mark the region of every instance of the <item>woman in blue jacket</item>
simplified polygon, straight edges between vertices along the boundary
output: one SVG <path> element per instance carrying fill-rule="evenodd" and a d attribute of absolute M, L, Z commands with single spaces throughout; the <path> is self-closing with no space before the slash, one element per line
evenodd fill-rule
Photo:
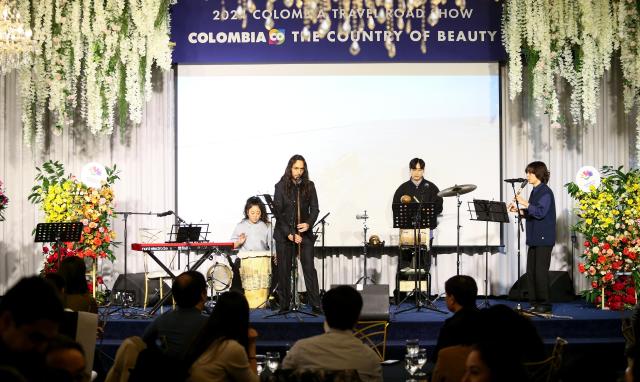
<path fill-rule="evenodd" d="M 526 243 L 528 247 L 527 259 L 528 291 L 529 300 L 534 311 L 541 313 L 551 313 L 548 271 L 549 271 L 552 250 L 556 239 L 556 216 L 554 194 L 547 184 L 549 180 L 550 174 L 544 162 L 536 161 L 529 164 L 525 170 L 527 180 L 533 187 L 528 202 L 520 195 L 516 195 L 520 208 L 520 212 L 526 220 Z M 516 208 L 513 204 L 510 209 L 515 212 Z"/>

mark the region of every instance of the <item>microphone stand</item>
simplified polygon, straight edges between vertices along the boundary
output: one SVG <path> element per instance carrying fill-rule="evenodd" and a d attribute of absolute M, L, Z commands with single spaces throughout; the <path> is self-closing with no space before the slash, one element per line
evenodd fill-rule
<path fill-rule="evenodd" d="M 330 212 L 326 213 L 320 220 L 315 223 L 313 228 L 319 224 L 321 224 L 321 233 L 322 237 L 321 242 L 321 250 L 322 254 L 321 259 L 322 269 L 321 273 L 322 283 L 322 289 L 320 290 L 320 294 L 321 298 L 326 292 L 325 285 L 325 228 L 326 222 L 326 218 L 329 216 Z"/>
<path fill-rule="evenodd" d="M 316 314 L 300 310 L 297 297 L 297 286 L 298 266 L 297 268 L 298 257 L 301 256 L 301 249 L 302 243 L 298 244 L 295 243 L 295 234 L 302 235 L 297 228 L 296 222 L 299 222 L 299 201 L 300 189 L 299 184 L 295 184 L 296 192 L 296 197 L 293 198 L 292 203 L 294 207 L 291 214 L 290 226 L 295 233 L 291 234 L 294 240 L 291 242 L 292 252 L 292 263 L 290 281 L 291 284 L 288 287 L 291 295 L 289 299 L 289 309 L 265 316 L 264 318 L 268 318 L 280 316 L 286 316 L 291 313 L 295 315 L 298 320 L 302 322 L 300 315 L 301 314 L 307 315 L 313 317 L 317 317 Z M 296 212 L 298 212 L 298 216 L 296 216 Z M 283 300 L 281 304 L 285 303 Z"/>
<path fill-rule="evenodd" d="M 162 213 L 144 212 L 122 211 L 115 211 L 114 214 L 119 215 L 123 215 L 124 227 L 124 277 L 122 299 L 122 304 L 119 308 L 113 311 L 108 314 L 113 314 L 119 311 L 123 312 L 122 316 L 128 315 L 128 312 L 126 310 L 130 308 L 128 299 L 127 294 L 127 288 L 128 270 L 127 266 L 128 234 L 128 217 L 131 215 L 159 215 Z"/>
<path fill-rule="evenodd" d="M 514 193 L 514 197 L 517 211 L 517 222 L 518 226 L 517 235 L 517 278 L 520 279 L 521 265 L 521 231 L 524 231 L 524 228 L 522 224 L 522 216 L 520 210 L 520 206 L 516 196 L 517 192 L 515 189 L 515 183 L 511 182 L 512 189 Z"/>

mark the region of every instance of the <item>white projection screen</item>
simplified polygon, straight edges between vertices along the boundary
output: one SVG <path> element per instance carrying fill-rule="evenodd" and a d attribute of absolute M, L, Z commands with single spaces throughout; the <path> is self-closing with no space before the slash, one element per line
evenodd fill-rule
<path fill-rule="evenodd" d="M 408 162 L 416 156 L 426 160 L 426 177 L 442 190 L 457 184 L 475 184 L 478 189 L 461 197 L 461 245 L 485 245 L 485 223 L 470 220 L 468 203 L 474 199 L 500 200 L 499 67 L 493 63 L 453 64 L 394 64 L 218 65 L 179 65 L 177 82 L 178 192 L 178 215 L 191 223 L 210 223 L 210 240 L 227 241 L 237 223 L 242 219 L 244 203 L 249 196 L 273 193 L 275 184 L 283 174 L 288 160 L 294 154 L 302 154 L 307 160 L 310 178 L 316 183 L 322 217 L 327 211 L 326 246 L 362 246 L 363 224 L 355 216 L 367 210 L 369 233 L 378 235 L 390 245 L 398 244 L 398 231 L 392 227 L 392 197 L 397 187 L 409 178 Z M 435 245 L 456 245 L 456 198 L 445 198 L 444 210 L 434 235 Z M 489 244 L 500 244 L 499 223 L 489 223 Z"/>

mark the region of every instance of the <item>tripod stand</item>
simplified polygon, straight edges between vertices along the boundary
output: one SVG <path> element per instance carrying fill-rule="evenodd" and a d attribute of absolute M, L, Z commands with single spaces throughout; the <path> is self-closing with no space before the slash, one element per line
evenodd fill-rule
<path fill-rule="evenodd" d="M 474 211 L 470 208 L 469 210 L 472 215 L 471 220 L 482 221 L 486 222 L 485 233 L 485 283 L 485 298 L 482 307 L 488 307 L 491 305 L 488 301 L 488 271 L 489 267 L 488 260 L 490 253 L 488 239 L 488 230 L 489 222 L 508 223 L 509 219 L 506 203 L 498 201 L 479 200 L 474 199 L 473 203 L 474 207 Z M 473 212 L 477 213 L 474 219 L 473 217 Z M 472 204 L 469 201 L 469 206 Z"/>
<path fill-rule="evenodd" d="M 365 209 L 364 214 L 356 216 L 356 219 L 363 219 L 363 245 L 364 267 L 364 274 L 357 280 L 355 284 L 359 284 L 362 281 L 365 286 L 368 279 L 375 285 L 375 281 L 367 275 L 367 260 L 368 256 L 367 251 L 368 246 L 367 237 L 367 232 L 368 228 L 367 223 L 368 215 Z"/>
<path fill-rule="evenodd" d="M 289 314 L 294 314 L 299 321 L 302 321 L 300 315 L 306 315 L 312 317 L 317 317 L 316 314 L 300 310 L 299 304 L 297 298 L 298 269 L 298 259 L 301 254 L 301 244 L 296 244 L 295 242 L 291 242 L 291 253 L 294 254 L 297 252 L 297 256 L 293 256 L 290 279 L 291 282 L 289 287 L 291 292 L 289 304 L 289 309 L 283 310 L 266 316 L 263 318 L 268 318 L 280 316 L 285 316 Z M 281 305 L 285 303 L 285 301 L 281 301 Z M 284 264 L 279 264 L 279 266 L 284 266 Z"/>
<path fill-rule="evenodd" d="M 434 212 L 435 203 L 423 203 L 419 201 L 411 204 L 394 203 L 392 206 L 394 217 L 394 228 L 410 229 L 414 229 L 414 249 L 415 259 L 414 263 L 415 279 L 415 285 L 413 291 L 406 296 L 404 300 L 399 303 L 398 307 L 406 300 L 413 295 L 415 299 L 415 306 L 394 312 L 397 314 L 414 310 L 419 312 L 425 309 L 447 314 L 448 313 L 435 307 L 431 301 L 423 296 L 421 278 L 423 271 L 421 263 L 422 254 L 421 235 L 420 229 L 433 229 L 436 225 L 436 216 Z M 428 269 L 426 273 L 428 289 L 429 291 L 431 286 L 430 267 L 430 261 L 427 262 Z M 426 248 L 430 250 L 430 243 Z"/>

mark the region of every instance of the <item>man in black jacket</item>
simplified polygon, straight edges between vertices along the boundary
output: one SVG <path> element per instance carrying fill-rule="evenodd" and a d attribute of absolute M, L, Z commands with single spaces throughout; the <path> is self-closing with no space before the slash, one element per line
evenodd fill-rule
<path fill-rule="evenodd" d="M 452 277 L 445 282 L 445 288 L 447 308 L 455 314 L 451 317 L 446 319 L 440 331 L 432 359 L 434 363 L 437 360 L 438 352 L 443 348 L 456 345 L 469 345 L 475 342 L 478 330 L 477 325 L 479 311 L 476 306 L 477 289 L 477 285 L 474 279 L 469 276 L 463 275 L 457 275 Z"/>
<path fill-rule="evenodd" d="M 399 186 L 394 195 L 393 199 L 393 203 L 434 203 L 434 213 L 436 216 L 441 214 L 443 210 L 443 198 L 438 196 L 439 190 L 434 183 L 424 179 L 425 163 L 423 159 L 418 158 L 414 158 L 409 162 L 410 174 L 410 179 Z M 413 256 L 413 249 L 404 249 L 401 254 L 398 266 L 401 269 L 407 266 Z M 420 261 L 421 267 L 428 272 L 431 264 L 429 254 L 423 251 Z M 431 240 L 434 236 L 430 234 L 429 243 L 431 247 Z M 421 242 L 426 242 L 427 238 L 423 238 Z"/>
<path fill-rule="evenodd" d="M 277 219 L 274 234 L 278 268 L 278 295 L 280 299 L 281 311 L 287 311 L 291 300 L 290 277 L 292 266 L 299 253 L 309 302 L 314 313 L 321 313 L 317 273 L 314 266 L 314 237 L 311 229 L 319 214 L 319 205 L 314 183 L 310 181 L 306 161 L 301 155 L 295 155 L 290 158 L 281 180 L 275 186 L 274 201 L 275 213 Z"/>
<path fill-rule="evenodd" d="M 409 165 L 411 176 L 409 180 L 399 186 L 394 195 L 393 203 L 402 203 L 402 196 L 406 195 L 411 198 L 409 202 L 418 202 L 426 203 L 430 202 L 435 203 L 434 213 L 437 215 L 441 214 L 443 210 L 443 199 L 437 195 L 439 191 L 438 187 L 433 183 L 425 179 L 424 178 L 425 164 L 424 160 L 418 158 L 414 158 L 410 161 Z"/>

